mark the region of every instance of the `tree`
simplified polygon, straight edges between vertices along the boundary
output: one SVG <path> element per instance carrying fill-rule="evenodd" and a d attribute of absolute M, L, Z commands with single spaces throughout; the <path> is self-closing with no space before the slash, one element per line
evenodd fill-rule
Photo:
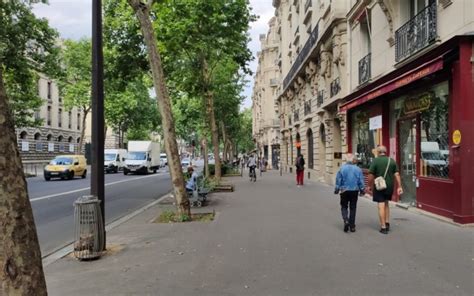
<path fill-rule="evenodd" d="M 64 105 L 69 109 L 77 107 L 83 111 L 79 146 L 82 150 L 86 126 L 86 119 L 92 107 L 91 96 L 91 73 L 92 69 L 91 52 L 91 41 L 88 39 L 82 39 L 78 41 L 68 40 L 64 41 L 64 48 L 62 52 L 63 72 L 59 84 L 60 90 L 63 96 Z"/>
<path fill-rule="evenodd" d="M 3 67 L 3 78 L 7 96 L 10 98 L 10 103 L 16 127 L 27 126 L 38 126 L 41 122 L 33 117 L 33 113 L 43 104 L 38 92 L 37 87 L 39 72 L 53 78 L 57 75 L 59 68 L 56 63 L 59 50 L 55 43 L 58 35 L 56 31 L 50 27 L 46 20 L 36 18 L 31 11 L 31 3 L 42 2 L 46 1 L 28 1 L 12 0 L 12 1 L 0 1 L 0 63 Z"/>
<path fill-rule="evenodd" d="M 171 101 L 168 92 L 164 75 L 160 54 L 158 50 L 157 42 L 150 17 L 150 12 L 153 1 L 148 1 L 146 5 L 139 0 L 128 0 L 129 5 L 131 6 L 139 22 L 143 37 L 147 50 L 151 72 L 152 72 L 153 82 L 156 94 L 158 106 L 162 119 L 162 125 L 164 137 L 165 147 L 168 159 L 168 163 L 178 209 L 178 213 L 181 217 L 184 215 L 190 216 L 190 205 L 184 185 L 184 177 L 182 172 L 177 143 L 172 111 Z"/>
<path fill-rule="evenodd" d="M 183 80 L 181 85 L 188 93 L 202 98 L 205 108 L 211 135 L 215 158 L 216 178 L 220 179 L 221 169 L 219 150 L 219 134 L 215 111 L 215 100 L 220 98 L 215 96 L 215 90 L 219 88 L 215 74 L 216 69 L 220 63 L 227 63 L 230 59 L 245 73 L 249 73 L 247 66 L 252 57 L 247 45 L 248 41 L 247 31 L 249 23 L 256 19 L 250 12 L 248 1 L 244 0 L 229 1 L 189 0 L 185 1 L 178 1 L 164 2 L 154 8 L 156 34 L 161 37 L 160 44 L 164 54 L 164 62 L 167 71 L 171 76 L 175 75 Z"/>
<path fill-rule="evenodd" d="M 0 2 L 0 152 L 0 262 L 1 266 L 0 277 L 1 282 L 0 295 L 47 295 L 39 245 L 25 178 L 23 173 L 22 164 L 17 146 L 15 130 L 15 123 L 27 123 L 34 109 L 30 110 L 31 106 L 37 106 L 37 102 L 30 104 L 28 96 L 32 95 L 33 101 L 38 99 L 35 94 L 36 73 L 43 73 L 51 75 L 58 69 L 53 65 L 57 60 L 57 50 L 55 46 L 56 32 L 50 28 L 46 20 L 36 18 L 32 12 L 31 4 L 40 1 L 28 1 L 13 0 Z M 19 114 L 17 107 L 21 99 L 26 104 L 20 107 L 28 110 Z"/>

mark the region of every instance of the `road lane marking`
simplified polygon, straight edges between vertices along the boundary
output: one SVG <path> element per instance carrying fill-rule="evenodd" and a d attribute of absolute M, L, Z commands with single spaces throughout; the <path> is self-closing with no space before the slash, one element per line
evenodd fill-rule
<path fill-rule="evenodd" d="M 66 192 L 59 193 L 30 199 L 30 202 L 33 202 L 51 198 L 66 195 L 83 191 L 90 190 L 90 187 L 85 187 L 87 188 L 83 188 L 70 191 Z M 105 187 L 113 185 L 132 181 L 137 180 L 154 177 L 161 176 L 166 174 L 166 172 L 162 173 L 157 174 L 140 177 L 112 182 L 104 185 Z"/>

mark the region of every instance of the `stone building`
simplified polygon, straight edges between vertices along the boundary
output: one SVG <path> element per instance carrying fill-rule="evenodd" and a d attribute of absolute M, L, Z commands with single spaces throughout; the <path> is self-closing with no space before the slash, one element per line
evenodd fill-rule
<path fill-rule="evenodd" d="M 280 74 L 278 66 L 278 50 L 279 42 L 276 30 L 276 18 L 274 17 L 270 20 L 268 34 L 264 34 L 260 35 L 261 49 L 258 53 L 258 67 L 255 76 L 255 81 L 252 98 L 253 103 L 252 107 L 253 115 L 253 138 L 256 144 L 258 154 L 266 158 L 270 168 L 278 168 L 280 148 L 279 115 L 279 111 L 276 103 L 280 78 Z"/>
<path fill-rule="evenodd" d="M 56 82 L 41 74 L 38 83 L 38 92 L 44 103 L 34 114 L 36 119 L 42 119 L 42 125 L 38 127 L 17 128 L 18 144 L 23 162 L 36 161 L 48 161 L 56 155 L 63 154 L 71 154 L 78 153 L 78 144 L 80 137 L 81 127 L 83 120 L 83 112 L 75 107 L 70 110 L 66 109 L 59 94 L 59 90 Z"/>
<path fill-rule="evenodd" d="M 348 54 L 349 76 L 349 92 L 339 110 L 346 116 L 348 125 L 348 151 L 357 154 L 363 168 L 367 168 L 374 157 L 374 149 L 379 145 L 386 145 L 390 156 L 398 162 L 404 193 L 401 197 L 394 195 L 392 199 L 407 206 L 412 206 L 450 218 L 459 223 L 474 223 L 474 184 L 471 177 L 474 164 L 474 105 L 473 62 L 474 1 L 462 0 L 352 0 L 350 10 L 347 15 L 350 44 Z"/>
<path fill-rule="evenodd" d="M 280 74 L 283 79 L 279 89 L 278 100 L 280 118 L 281 140 L 281 160 L 283 171 L 292 172 L 297 155 L 301 153 L 306 161 L 307 177 L 333 184 L 337 170 L 341 163 L 341 153 L 346 149 L 345 134 L 345 118 L 338 115 L 338 103 L 348 92 L 347 51 L 347 26 L 346 17 L 349 7 L 349 1 L 311 0 L 273 0 L 277 22 L 277 30 L 279 38 L 279 66 Z"/>

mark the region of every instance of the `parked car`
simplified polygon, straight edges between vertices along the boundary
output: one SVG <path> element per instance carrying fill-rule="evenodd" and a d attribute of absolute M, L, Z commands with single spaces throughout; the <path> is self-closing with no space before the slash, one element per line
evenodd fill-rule
<path fill-rule="evenodd" d="M 191 163 L 189 158 L 184 158 L 181 162 L 181 164 L 183 168 L 188 168 L 186 167 L 190 166 Z"/>
<path fill-rule="evenodd" d="M 127 150 L 123 149 L 105 149 L 104 152 L 104 171 L 107 173 L 113 172 L 116 173 L 119 171 L 122 171 L 125 165 L 125 161 L 127 156 Z"/>
<path fill-rule="evenodd" d="M 47 181 L 51 180 L 51 178 L 72 179 L 77 176 L 79 176 L 84 179 L 87 175 L 87 169 L 86 158 L 82 155 L 61 155 L 54 158 L 49 164 L 45 166 L 44 171 L 44 179 Z"/>

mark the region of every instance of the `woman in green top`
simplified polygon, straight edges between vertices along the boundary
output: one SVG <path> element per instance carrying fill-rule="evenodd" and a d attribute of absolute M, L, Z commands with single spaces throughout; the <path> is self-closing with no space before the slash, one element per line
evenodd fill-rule
<path fill-rule="evenodd" d="M 385 146 L 380 146 L 377 148 L 378 156 L 372 162 L 369 171 L 369 185 L 367 188 L 369 194 L 373 196 L 373 201 L 378 203 L 378 212 L 381 229 L 380 228 L 380 233 L 387 234 L 390 228 L 389 217 L 390 217 L 389 206 L 389 202 L 392 196 L 394 188 L 394 180 L 396 180 L 397 194 L 401 195 L 403 192 L 398 168 L 395 160 L 387 156 L 387 150 Z M 374 188 L 374 180 L 379 177 L 384 177 L 386 184 L 386 189 L 382 190 L 378 190 Z"/>

